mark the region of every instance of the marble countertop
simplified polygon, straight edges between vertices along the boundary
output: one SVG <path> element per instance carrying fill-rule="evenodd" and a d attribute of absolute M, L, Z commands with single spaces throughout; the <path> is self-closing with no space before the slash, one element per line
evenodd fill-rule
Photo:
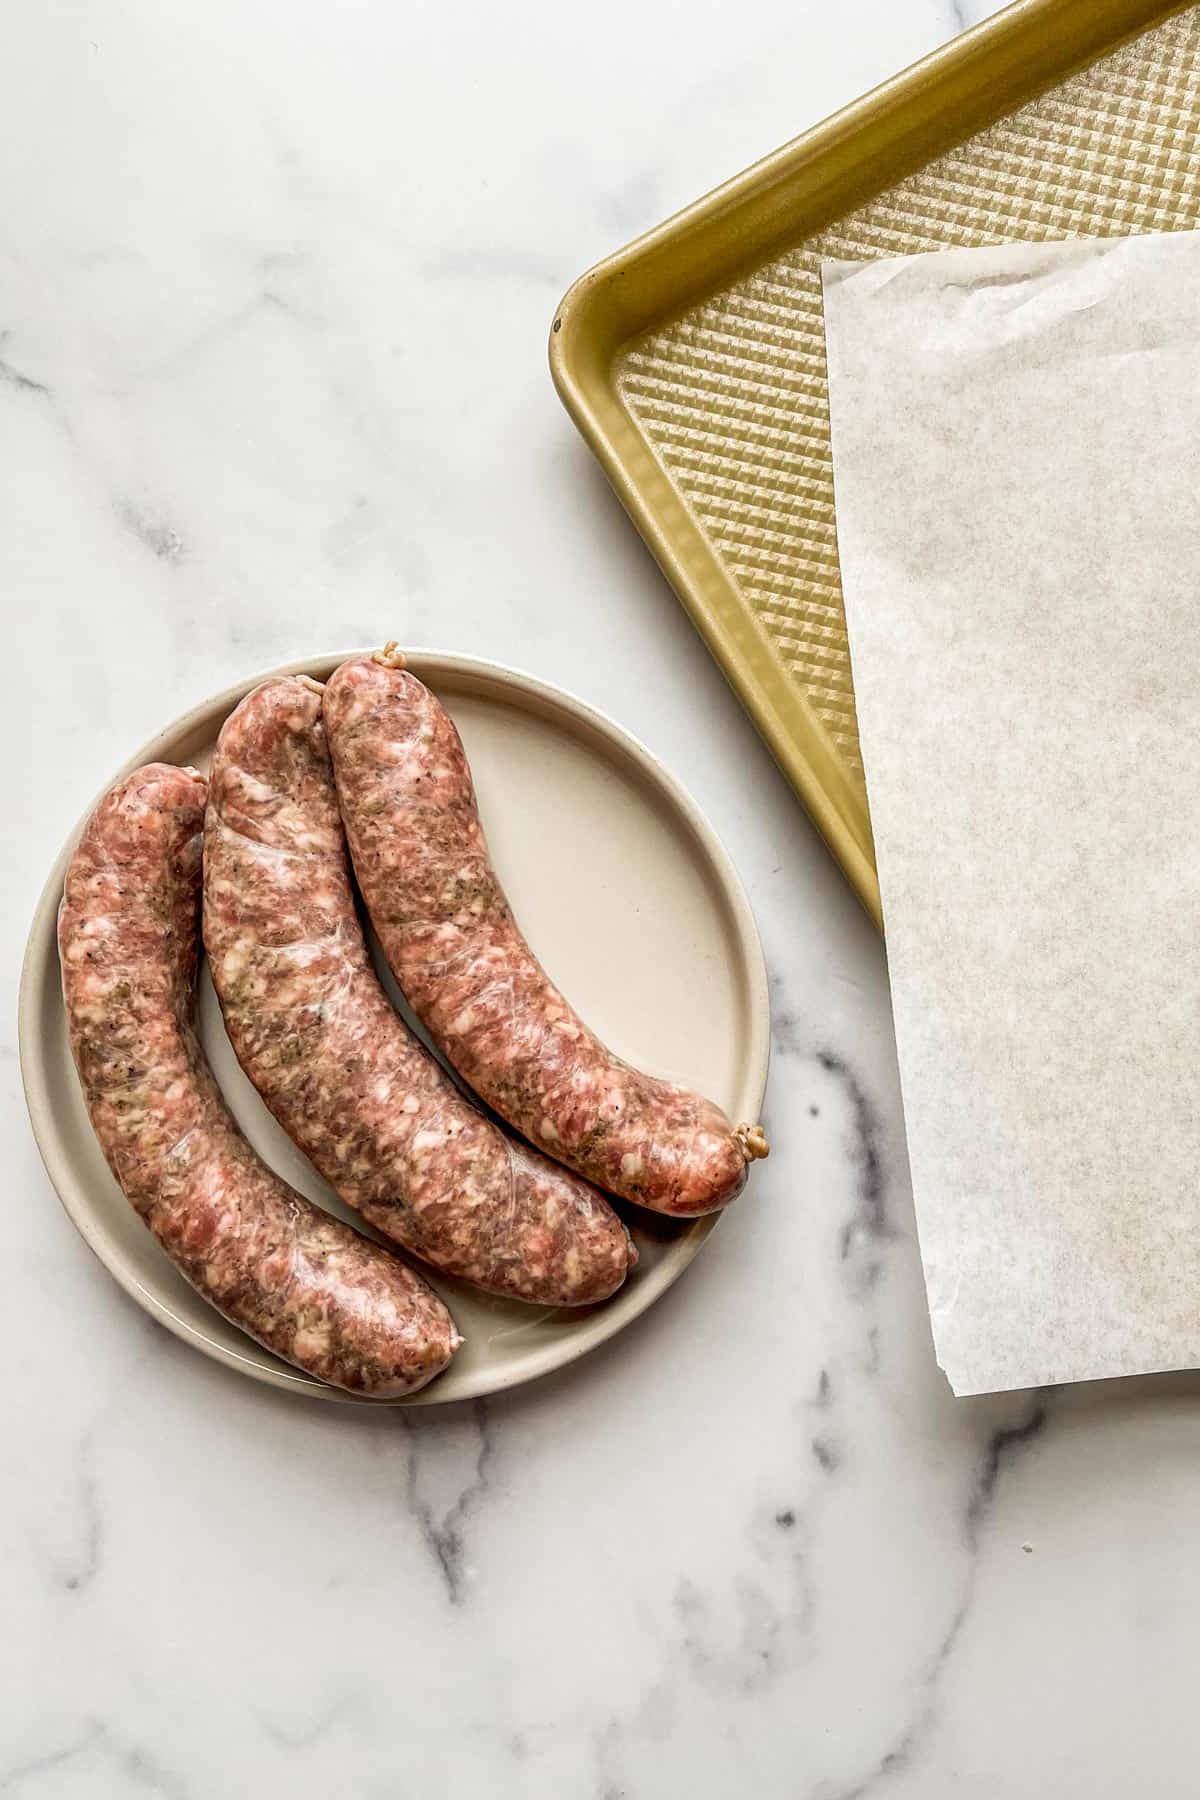
<path fill-rule="evenodd" d="M 984 0 L 774 0 L 608 5 L 603 19 L 517 0 L 502 8 L 86 1 L 24 9 L 5 44 L 0 285 L 0 405 L 5 453 L 0 568 L 10 633 L 5 743 L 11 852 L 3 885 L 9 1331 L 0 1489 L 6 1579 L 0 1793 L 22 1800 L 144 1795 L 637 1800 L 746 1793 L 768 1800 L 1191 1796 L 1200 1746 L 1190 1660 L 1200 1599 L 1200 1380 L 1188 1375 L 955 1403 L 934 1361 L 914 1232 L 882 948 L 576 437 L 545 370 L 545 331 L 561 291 L 596 258 L 990 9 Z M 687 1277 L 639 1324 L 573 1369 L 490 1403 L 409 1413 L 317 1407 L 240 1380 L 153 1327 L 88 1254 L 54 1200 L 23 1115 L 13 1026 L 18 958 L 44 871 L 98 782 L 162 721 L 258 666 L 388 635 L 514 662 L 595 702 L 642 738 L 687 782 L 739 863 L 760 923 L 773 980 L 772 1158 Z"/>

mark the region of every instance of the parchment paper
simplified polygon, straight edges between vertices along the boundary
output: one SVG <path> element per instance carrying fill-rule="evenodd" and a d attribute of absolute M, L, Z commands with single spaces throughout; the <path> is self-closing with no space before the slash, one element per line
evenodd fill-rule
<path fill-rule="evenodd" d="M 824 269 L 838 533 L 860 726 L 880 874 L 914 1193 L 937 1356 L 959 1394 L 1200 1364 L 1200 237 L 1178 234 L 956 251 Z"/>

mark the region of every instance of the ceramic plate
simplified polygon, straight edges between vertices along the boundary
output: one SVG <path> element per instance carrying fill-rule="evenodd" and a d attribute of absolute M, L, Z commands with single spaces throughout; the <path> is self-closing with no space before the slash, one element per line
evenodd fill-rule
<path fill-rule="evenodd" d="M 686 794 L 646 750 L 608 719 L 564 693 L 515 671 L 472 659 L 419 651 L 408 664 L 444 701 L 464 739 L 494 860 L 526 934 L 555 981 L 618 1055 L 655 1073 L 691 1085 L 718 1101 L 734 1121 L 757 1120 L 765 1086 L 769 1038 L 767 987 L 761 948 L 742 887 L 718 840 Z M 316 1399 L 352 1400 L 280 1361 L 220 1317 L 184 1282 L 129 1206 L 107 1169 L 89 1125 L 68 1048 L 55 934 L 56 914 L 74 834 L 50 875 L 36 913 L 23 971 L 19 1017 L 21 1063 L 34 1131 L 48 1172 L 76 1228 L 127 1293 L 180 1338 L 244 1374 Z M 466 1339 L 446 1374 L 403 1404 L 433 1404 L 483 1395 L 537 1377 L 582 1355 L 636 1319 L 676 1280 L 714 1229 L 716 1216 L 684 1224 L 622 1206 L 641 1252 L 639 1266 L 616 1296 L 595 1308 L 546 1310 L 483 1295 L 460 1282 L 433 1276 Z M 360 1227 L 275 1123 L 239 1069 L 225 1034 L 206 968 L 202 971 L 200 1033 L 226 1098 L 258 1152 L 296 1188 Z M 195 708 L 144 747 L 120 774 L 152 759 L 206 767 L 223 720 L 262 674 Z M 328 676 L 349 651 L 266 672 Z"/>

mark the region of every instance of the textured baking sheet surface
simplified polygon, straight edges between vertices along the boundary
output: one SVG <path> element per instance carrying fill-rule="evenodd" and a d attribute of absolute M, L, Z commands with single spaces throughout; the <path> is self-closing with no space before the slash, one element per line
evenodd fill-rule
<path fill-rule="evenodd" d="M 626 350 L 617 376 L 623 397 L 819 721 L 849 778 L 862 793 L 862 775 L 837 555 L 820 278 L 822 257 L 859 259 L 1007 240 L 1190 229 L 1200 225 L 1200 8 L 1192 6 L 952 150 L 857 211 Z"/>

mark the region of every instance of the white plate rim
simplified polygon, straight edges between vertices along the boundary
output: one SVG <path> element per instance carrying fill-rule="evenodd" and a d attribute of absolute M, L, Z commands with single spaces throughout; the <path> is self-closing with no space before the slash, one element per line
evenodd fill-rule
<path fill-rule="evenodd" d="M 120 1287 L 174 1336 L 225 1366 L 275 1388 L 313 1398 L 368 1406 L 454 1404 L 523 1385 L 578 1360 L 642 1316 L 681 1277 L 722 1217 L 719 1212 L 696 1220 L 674 1242 L 675 1255 L 663 1258 L 646 1280 L 589 1314 L 570 1337 L 531 1351 L 511 1372 L 478 1370 L 473 1382 L 442 1398 L 438 1380 L 413 1395 L 393 1400 L 368 1399 L 326 1385 L 286 1365 L 271 1368 L 208 1335 L 163 1302 L 96 1230 L 86 1182 L 77 1174 L 69 1148 L 55 1124 L 51 1076 L 41 1054 L 38 995 L 49 959 L 57 964 L 57 915 L 69 859 L 94 805 L 113 784 L 143 764 L 163 759 L 168 745 L 229 713 L 256 685 L 276 677 L 307 673 L 324 680 L 344 660 L 378 646 L 301 657 L 248 677 L 207 698 L 160 730 L 105 781 L 67 838 L 52 867 L 35 908 L 22 965 L 18 1003 L 18 1048 L 22 1081 L 35 1141 L 48 1177 L 75 1229 Z M 406 664 L 436 690 L 439 678 L 475 680 L 528 698 L 597 732 L 620 756 L 630 760 L 684 822 L 710 866 L 731 917 L 746 984 L 749 1047 L 738 1114 L 757 1121 L 765 1094 L 770 1048 L 769 986 L 761 942 L 742 881 L 715 831 L 681 783 L 641 741 L 605 713 L 562 688 L 509 665 L 438 649 L 405 647 Z"/>

